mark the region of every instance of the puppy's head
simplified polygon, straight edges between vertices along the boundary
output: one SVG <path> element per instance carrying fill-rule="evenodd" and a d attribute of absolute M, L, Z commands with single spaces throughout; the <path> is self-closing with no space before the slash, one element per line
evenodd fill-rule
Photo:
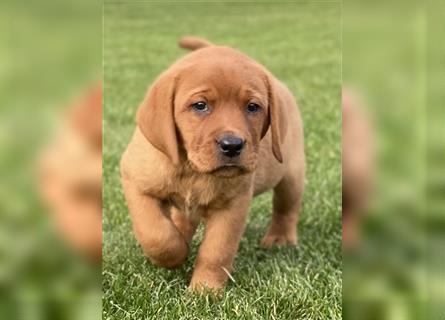
<path fill-rule="evenodd" d="M 178 164 L 186 158 L 195 171 L 229 177 L 250 172 L 255 169 L 259 153 L 259 143 L 270 127 L 272 136 L 272 151 L 277 160 L 282 162 L 281 145 L 285 129 L 285 121 L 280 100 L 275 91 L 275 86 L 265 69 L 246 56 L 232 49 L 221 47 L 211 47 L 196 51 L 179 61 L 159 77 L 149 91 L 138 112 L 137 121 L 142 132 L 152 145 L 168 156 L 173 163 Z"/>

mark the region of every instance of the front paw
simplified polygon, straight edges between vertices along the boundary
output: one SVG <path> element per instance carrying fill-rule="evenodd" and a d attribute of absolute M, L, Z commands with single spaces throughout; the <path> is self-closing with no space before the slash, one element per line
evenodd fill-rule
<path fill-rule="evenodd" d="M 287 245 L 292 246 L 296 246 L 297 244 L 297 237 L 296 233 L 280 233 L 268 231 L 261 241 L 261 246 L 264 248 L 269 248 L 273 246 L 285 246 Z"/>
<path fill-rule="evenodd" d="M 140 241 L 144 252 L 145 256 L 149 258 L 152 263 L 157 266 L 172 269 L 180 267 L 186 260 L 189 252 L 189 248 L 186 242 L 175 228 L 169 235 L 165 235 L 161 238 L 150 239 L 150 241 Z"/>
<path fill-rule="evenodd" d="M 209 271 L 211 270 L 195 270 L 194 274 L 192 278 L 189 286 L 187 290 L 191 292 L 204 293 L 209 292 L 216 293 L 220 292 L 224 288 L 226 281 L 228 277 L 228 270 L 224 271 L 225 268 L 221 268 L 221 270 Z"/>

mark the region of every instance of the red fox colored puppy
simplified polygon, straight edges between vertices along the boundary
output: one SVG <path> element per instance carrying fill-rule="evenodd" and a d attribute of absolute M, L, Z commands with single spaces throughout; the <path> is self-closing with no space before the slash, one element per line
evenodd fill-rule
<path fill-rule="evenodd" d="M 260 64 L 237 50 L 227 47 L 214 45 L 200 38 L 186 37 L 179 42 L 182 47 L 195 50 L 179 60 L 157 78 L 149 90 L 137 113 L 137 126 L 131 141 L 122 157 L 121 164 L 122 182 L 136 237 L 145 254 L 155 265 L 170 268 L 178 267 L 186 260 L 193 235 L 201 219 L 205 225 L 205 234 L 196 259 L 190 290 L 205 287 L 216 289 L 223 287 L 230 271 L 245 227 L 249 206 L 253 197 L 270 189 L 274 190 L 272 220 L 261 244 L 265 247 L 297 243 L 297 223 L 304 183 L 304 155 L 302 122 L 297 105 L 290 91 Z"/>

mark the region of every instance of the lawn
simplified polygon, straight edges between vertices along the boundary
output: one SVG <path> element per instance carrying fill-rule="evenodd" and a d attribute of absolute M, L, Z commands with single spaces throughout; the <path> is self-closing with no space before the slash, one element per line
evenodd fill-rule
<path fill-rule="evenodd" d="M 341 319 L 342 308 L 341 197 L 341 10 L 340 3 L 333 2 L 301 3 L 188 3 L 107 2 L 104 7 L 104 141 L 103 164 L 104 187 L 103 260 L 103 319 Z M 307 164 L 305 193 L 299 226 L 299 248 L 278 248 L 267 250 L 261 248 L 258 243 L 265 232 L 271 213 L 271 193 L 267 193 L 255 199 L 251 207 L 248 225 L 235 262 L 234 282 L 230 280 L 222 297 L 190 295 L 186 292 L 202 230 L 196 235 L 191 256 L 183 267 L 175 271 L 156 268 L 145 259 L 132 234 L 130 221 L 119 179 L 119 160 L 134 130 L 136 110 L 152 80 L 185 52 L 177 47 L 177 40 L 183 35 L 200 35 L 216 43 L 236 47 L 262 63 L 289 87 L 297 99 L 304 121 Z"/>

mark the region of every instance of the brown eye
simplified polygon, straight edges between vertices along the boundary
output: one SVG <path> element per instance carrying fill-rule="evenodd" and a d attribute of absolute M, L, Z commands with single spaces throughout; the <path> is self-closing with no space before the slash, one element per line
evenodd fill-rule
<path fill-rule="evenodd" d="M 198 112 L 205 112 L 209 111 L 209 108 L 206 102 L 200 101 L 201 102 L 197 102 L 191 105 L 194 110 Z"/>
<path fill-rule="evenodd" d="M 254 103 L 249 103 L 248 105 L 247 103 L 246 109 L 248 113 L 256 113 L 260 111 L 261 109 L 261 108 L 258 104 Z"/>

